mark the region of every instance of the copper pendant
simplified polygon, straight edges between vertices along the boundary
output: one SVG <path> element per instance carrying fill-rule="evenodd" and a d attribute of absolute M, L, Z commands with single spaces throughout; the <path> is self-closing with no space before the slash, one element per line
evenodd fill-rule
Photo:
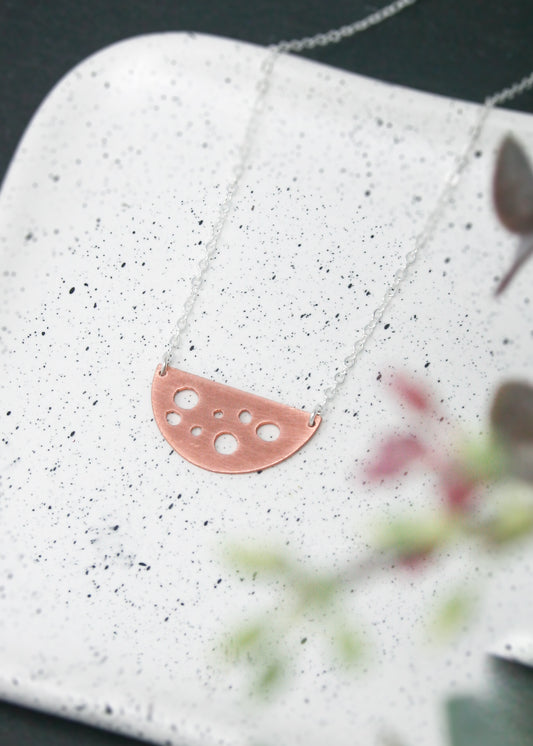
<path fill-rule="evenodd" d="M 157 365 L 152 384 L 152 404 L 155 420 L 162 434 L 176 452 L 190 462 L 209 471 L 232 474 L 246 473 L 262 470 L 288 458 L 303 446 L 315 433 L 322 419 L 316 414 L 313 426 L 309 424 L 309 413 L 168 366 L 165 375 L 160 375 L 161 365 Z M 233 452 L 220 452 L 221 435 L 234 447 Z M 277 438 L 270 440 L 261 439 L 267 425 Z M 180 401 L 188 395 L 189 401 Z"/>

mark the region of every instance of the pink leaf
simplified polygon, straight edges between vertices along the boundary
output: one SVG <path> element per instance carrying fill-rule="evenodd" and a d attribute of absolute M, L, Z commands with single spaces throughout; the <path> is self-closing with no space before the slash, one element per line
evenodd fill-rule
<path fill-rule="evenodd" d="M 367 472 L 368 477 L 374 480 L 395 475 L 401 471 L 416 459 L 424 456 L 426 451 L 423 445 L 413 436 L 391 436 L 381 445 L 375 461 L 368 467 Z"/>
<path fill-rule="evenodd" d="M 476 480 L 471 476 L 465 473 L 458 465 L 448 463 L 440 472 L 441 486 L 444 492 L 449 508 L 454 511 L 464 511 L 467 507 L 469 501 L 473 494 L 477 484 Z"/>
<path fill-rule="evenodd" d="M 399 562 L 403 567 L 413 571 L 416 571 L 420 569 L 432 555 L 432 549 L 422 551 L 415 553 L 406 555 L 400 558 Z"/>
<path fill-rule="evenodd" d="M 396 375 L 394 382 L 395 388 L 407 404 L 411 407 L 419 411 L 426 412 L 431 409 L 431 402 L 430 395 L 424 387 L 417 383 L 412 382 L 402 376 Z"/>

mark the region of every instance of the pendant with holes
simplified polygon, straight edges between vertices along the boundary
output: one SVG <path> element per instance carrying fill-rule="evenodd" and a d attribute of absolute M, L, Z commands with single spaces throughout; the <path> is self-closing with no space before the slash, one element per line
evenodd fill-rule
<path fill-rule="evenodd" d="M 322 419 L 317 414 L 311 426 L 309 413 L 168 366 L 165 375 L 160 376 L 161 364 L 155 371 L 152 386 L 152 404 L 155 420 L 162 434 L 175 451 L 192 464 L 213 472 L 236 474 L 259 471 L 279 463 L 294 454 L 314 435 Z"/>

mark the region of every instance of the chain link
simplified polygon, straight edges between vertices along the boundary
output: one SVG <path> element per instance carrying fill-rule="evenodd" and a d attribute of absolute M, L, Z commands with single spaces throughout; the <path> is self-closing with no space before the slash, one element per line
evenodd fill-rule
<path fill-rule="evenodd" d="M 396 1 L 384 7 L 364 18 L 351 24 L 323 33 L 319 33 L 313 36 L 296 39 L 289 41 L 282 41 L 274 46 L 281 52 L 299 52 L 339 42 L 358 33 L 363 32 L 376 25 L 384 21 L 417 2 L 417 0 L 396 0 Z"/>
<path fill-rule="evenodd" d="M 184 304 L 182 314 L 177 321 L 168 343 L 163 357 L 160 375 L 165 375 L 173 354 L 179 347 L 201 287 L 211 263 L 218 250 L 218 241 L 232 207 L 237 190 L 247 165 L 250 151 L 257 124 L 263 109 L 275 62 L 280 51 L 274 46 L 270 48 L 270 53 L 263 61 L 261 67 L 262 74 L 256 85 L 256 93 L 253 105 L 245 131 L 244 138 L 239 150 L 239 157 L 237 162 L 234 166 L 231 180 L 226 190 L 225 197 L 220 205 L 217 219 L 213 225 L 210 236 L 204 247 L 204 253 L 198 264 L 197 273 L 190 281 L 190 292 Z"/>
<path fill-rule="evenodd" d="M 160 374 L 164 376 L 175 351 L 179 348 L 193 309 L 211 262 L 218 250 L 218 243 L 232 206 L 242 178 L 248 163 L 251 147 L 269 88 L 275 63 L 281 53 L 310 49 L 334 43 L 363 31 L 382 22 L 414 3 L 418 0 L 397 0 L 389 5 L 352 24 L 304 39 L 280 42 L 269 47 L 269 53 L 264 59 L 261 66 L 261 75 L 255 86 L 255 96 L 242 143 L 238 152 L 238 159 L 233 169 L 233 173 L 224 198 L 220 205 L 217 219 L 213 225 L 210 237 L 205 245 L 203 255 L 198 265 L 197 274 L 191 279 L 190 292 L 183 306 L 182 314 L 175 324 L 163 356 Z"/>

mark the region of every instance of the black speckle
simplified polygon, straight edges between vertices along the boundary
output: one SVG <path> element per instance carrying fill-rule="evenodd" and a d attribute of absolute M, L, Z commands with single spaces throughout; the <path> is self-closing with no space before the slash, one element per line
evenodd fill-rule
<path fill-rule="evenodd" d="M 121 265 L 122 268 L 126 266 L 126 262 L 123 262 Z"/>
<path fill-rule="evenodd" d="M 8 410 L 6 414 L 7 414 L 7 416 L 11 415 L 11 410 Z"/>
<path fill-rule="evenodd" d="M 428 368 L 430 366 L 430 362 L 428 361 L 427 361 L 424 366 L 426 368 Z"/>
<path fill-rule="evenodd" d="M 117 531 L 119 529 L 119 525 L 118 524 L 114 526 L 113 527 L 113 531 Z"/>
<path fill-rule="evenodd" d="M 307 637 L 303 637 L 300 642 L 302 645 L 306 643 L 307 641 Z"/>
<path fill-rule="evenodd" d="M 75 287 L 71 287 L 69 291 L 69 294 L 73 294 L 75 290 Z"/>
<path fill-rule="evenodd" d="M 75 435 L 75 431 L 72 431 L 69 436 L 69 437 L 73 437 Z"/>
<path fill-rule="evenodd" d="M 113 711 L 112 708 L 108 705 L 106 705 L 105 708 L 105 714 L 110 715 L 114 712 Z"/>

